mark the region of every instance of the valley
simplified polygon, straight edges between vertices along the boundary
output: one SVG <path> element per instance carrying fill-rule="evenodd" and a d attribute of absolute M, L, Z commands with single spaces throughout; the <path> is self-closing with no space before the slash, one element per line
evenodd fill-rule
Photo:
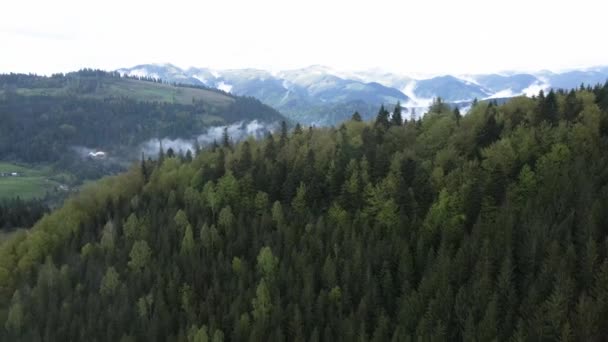
<path fill-rule="evenodd" d="M 58 192 L 68 192 L 69 188 L 58 181 L 60 177 L 49 170 L 44 168 L 26 167 L 19 165 L 4 162 L 0 162 L 0 201 L 17 197 L 26 200 L 36 198 L 41 198 L 57 196 Z"/>

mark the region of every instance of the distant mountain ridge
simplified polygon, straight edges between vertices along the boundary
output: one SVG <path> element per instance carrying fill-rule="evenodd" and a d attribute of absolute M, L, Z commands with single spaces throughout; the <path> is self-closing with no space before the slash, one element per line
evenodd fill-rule
<path fill-rule="evenodd" d="M 466 75 L 443 75 L 427 78 L 418 78 L 400 74 L 380 71 L 340 72 L 324 66 L 317 65 L 274 73 L 258 69 L 240 69 L 218 70 L 206 68 L 193 68 L 183 69 L 171 64 L 143 64 L 128 68 L 117 69 L 121 74 L 159 78 L 169 82 L 199 85 L 215 88 L 237 95 L 252 96 L 280 111 L 293 120 L 308 124 L 329 125 L 337 124 L 350 116 L 353 110 L 360 111 L 364 118 L 371 118 L 380 104 L 393 105 L 399 102 L 411 112 L 415 108 L 420 115 L 435 97 L 440 97 L 446 101 L 464 107 L 475 99 L 483 99 L 506 98 L 521 95 L 535 96 L 541 90 L 552 88 L 575 88 L 583 84 L 593 84 L 603 83 L 608 80 L 608 67 L 601 67 L 561 72 L 541 71 L 533 73 L 521 73 Z"/>
<path fill-rule="evenodd" d="M 286 114 L 289 118 L 303 123 L 324 125 L 337 123 L 347 118 L 352 112 L 339 115 L 330 121 L 322 113 L 342 106 L 361 111 L 371 117 L 371 110 L 383 103 L 409 102 L 409 97 L 399 90 L 376 82 L 366 82 L 355 79 L 348 79 L 337 76 L 322 67 L 315 66 L 303 69 L 286 71 L 275 74 L 263 70 L 253 69 L 238 69 L 217 71 L 205 68 L 196 68 L 182 69 L 170 64 L 164 65 L 140 65 L 130 68 L 117 70 L 118 72 L 132 76 L 141 76 L 157 78 L 170 82 L 191 84 L 217 88 L 238 95 L 252 96 Z"/>

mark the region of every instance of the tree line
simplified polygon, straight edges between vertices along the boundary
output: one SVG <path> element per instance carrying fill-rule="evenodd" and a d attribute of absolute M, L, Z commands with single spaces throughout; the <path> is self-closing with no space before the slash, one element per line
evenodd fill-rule
<path fill-rule="evenodd" d="M 8 199 L 0 201 L 0 230 L 5 229 L 5 230 L 17 228 L 27 228 L 32 226 L 45 214 L 49 212 L 49 209 L 44 200 L 38 199 L 26 200 L 16 197 L 17 198 Z"/>

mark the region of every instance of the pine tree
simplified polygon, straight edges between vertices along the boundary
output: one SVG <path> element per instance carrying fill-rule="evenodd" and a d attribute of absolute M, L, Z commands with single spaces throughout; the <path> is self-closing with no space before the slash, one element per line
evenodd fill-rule
<path fill-rule="evenodd" d="M 282 147 L 286 145 L 288 138 L 288 130 L 287 123 L 284 121 L 282 121 L 281 124 L 281 130 L 280 134 L 279 145 Z"/>
<path fill-rule="evenodd" d="M 171 158 L 175 157 L 175 153 L 173 149 L 174 148 L 169 147 L 171 148 L 168 148 L 167 153 L 167 158 Z"/>
<path fill-rule="evenodd" d="M 389 117 L 389 112 L 385 109 L 384 105 L 382 105 L 377 115 L 376 119 L 375 124 L 374 124 L 376 128 L 380 127 L 381 128 L 386 129 L 390 126 Z"/>
<path fill-rule="evenodd" d="M 194 249 L 195 244 L 194 239 L 192 228 L 193 227 L 189 224 L 188 224 L 185 229 L 183 239 L 182 238 L 181 251 L 182 255 L 190 255 Z"/>
<path fill-rule="evenodd" d="M 228 127 L 224 127 L 222 137 L 222 146 L 224 147 L 228 147 L 228 149 L 231 145 L 230 137 L 228 131 Z"/>
<path fill-rule="evenodd" d="M 149 179 L 149 175 L 144 156 L 144 152 L 142 151 L 141 155 L 141 159 L 140 166 L 142 176 L 145 182 L 148 182 Z"/>
<path fill-rule="evenodd" d="M 403 123 L 402 112 L 402 108 L 400 102 L 398 101 L 393 111 L 393 114 L 391 120 L 391 124 L 397 126 L 401 126 Z"/>
<path fill-rule="evenodd" d="M 276 150 L 274 138 L 272 134 L 273 133 L 268 133 L 265 140 L 264 153 L 264 158 L 270 160 L 274 160 L 276 157 Z"/>
<path fill-rule="evenodd" d="M 583 103 L 578 99 L 573 89 L 568 94 L 565 99 L 565 103 L 564 107 L 563 116 L 564 120 L 573 121 L 583 109 Z"/>
<path fill-rule="evenodd" d="M 302 125 L 301 127 L 300 123 L 296 123 L 296 125 L 294 129 L 294 135 L 301 135 L 303 132 Z"/>
<path fill-rule="evenodd" d="M 461 115 L 459 108 L 456 106 L 453 111 L 453 114 L 456 121 L 457 125 L 460 125 L 460 120 L 462 116 Z"/>
<path fill-rule="evenodd" d="M 273 307 L 269 288 L 264 278 L 259 283 L 256 289 L 256 297 L 252 301 L 252 308 L 253 306 L 252 314 L 255 324 L 262 327 L 265 327 L 269 320 L 271 311 Z"/>
<path fill-rule="evenodd" d="M 539 109 L 538 109 L 541 121 L 546 121 L 551 124 L 555 124 L 558 119 L 558 107 L 556 93 L 551 89 L 545 98 L 542 92 L 539 95 Z"/>

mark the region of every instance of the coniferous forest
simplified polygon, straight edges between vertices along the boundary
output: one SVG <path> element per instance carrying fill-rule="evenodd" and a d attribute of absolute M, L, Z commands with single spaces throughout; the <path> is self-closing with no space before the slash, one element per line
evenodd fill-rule
<path fill-rule="evenodd" d="M 531 98 L 517 97 L 500 106 L 493 102 L 479 102 L 464 116 L 438 99 L 422 119 L 410 119 L 405 111 L 381 108 L 374 122 L 363 122 L 358 114 L 337 128 L 283 127 L 264 139 L 209 146 L 191 158 L 161 152 L 158 160 L 142 160 L 126 173 L 93 183 L 27 231 L 0 245 L 0 341 L 564 341 L 604 341 L 608 335 L 608 154 L 608 84 L 571 91 L 554 91 Z"/>

